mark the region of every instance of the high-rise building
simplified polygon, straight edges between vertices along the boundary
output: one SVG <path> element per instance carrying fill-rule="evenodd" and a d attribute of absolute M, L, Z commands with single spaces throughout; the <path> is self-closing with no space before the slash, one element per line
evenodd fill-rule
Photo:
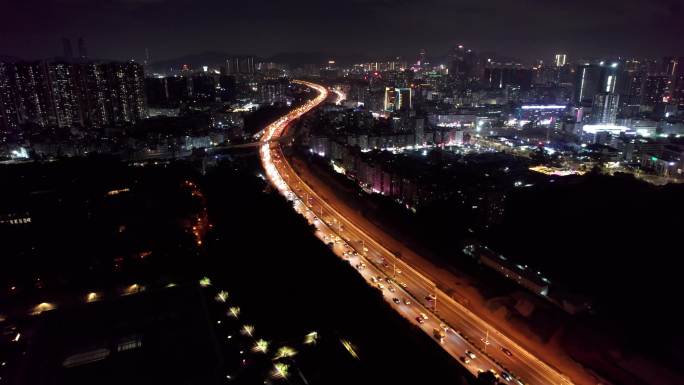
<path fill-rule="evenodd" d="M 255 74 L 255 67 L 254 58 L 250 56 L 247 57 L 236 57 L 230 58 L 226 60 L 226 65 L 225 72 L 227 75 L 244 74 Z"/>
<path fill-rule="evenodd" d="M 514 86 L 526 91 L 530 89 L 535 74 L 533 70 L 516 64 L 495 64 L 484 69 L 484 76 L 483 81 L 484 85 L 490 88 L 504 89 L 508 86 Z"/>
<path fill-rule="evenodd" d="M 412 108 L 412 88 L 405 88 L 385 87 L 384 107 L 383 105 L 384 110 L 392 112 L 396 111 L 409 110 Z"/>
<path fill-rule="evenodd" d="M 665 102 L 670 89 L 671 81 L 669 75 L 650 75 L 646 78 L 643 90 L 643 96 L 641 104 L 648 106 L 656 106 L 657 104 Z"/>
<path fill-rule="evenodd" d="M 463 45 L 459 45 L 454 48 L 451 54 L 451 62 L 449 70 L 449 74 L 453 77 L 459 80 L 468 80 L 474 78 L 479 78 L 478 63 L 477 55 L 470 49 L 466 49 Z"/>
<path fill-rule="evenodd" d="M 72 45 L 70 39 L 66 38 L 62 38 L 63 52 L 63 56 L 64 60 L 68 60 L 68 61 L 73 59 L 73 50 Z"/>
<path fill-rule="evenodd" d="M 49 107 L 50 93 L 48 88 L 49 84 L 44 67 L 41 62 L 32 62 L 28 63 L 16 63 L 14 76 L 18 115 L 21 124 L 32 124 L 43 127 L 49 125 L 57 119 L 50 119 Z"/>
<path fill-rule="evenodd" d="M 100 127 L 134 123 L 146 116 L 146 104 L 144 96 L 144 75 L 142 66 L 136 63 L 72 63 L 63 61 L 53 62 L 25 62 L 9 65 L 2 65 L 0 77 L 0 107 L 6 107 L 6 100 L 10 100 L 18 125 L 36 125 L 42 127 L 50 126 L 63 128 L 76 127 Z M 7 113 L 2 113 L 3 121 L 7 121 Z"/>
<path fill-rule="evenodd" d="M 575 104 L 589 106 L 593 104 L 594 96 L 598 93 L 614 93 L 618 88 L 618 82 L 622 81 L 618 76 L 621 72 L 619 64 L 615 62 L 609 63 L 602 62 L 598 64 L 582 64 L 577 67 L 575 74 Z"/>
<path fill-rule="evenodd" d="M 601 92 L 594 96 L 592 108 L 592 121 L 596 124 L 615 124 L 615 122 L 619 106 L 619 95 L 611 92 Z"/>
<path fill-rule="evenodd" d="M 567 55 L 565 54 L 556 54 L 555 57 L 555 66 L 558 67 L 562 67 L 566 65 Z"/>
<path fill-rule="evenodd" d="M 147 113 L 144 90 L 144 69 L 142 65 L 131 61 L 123 63 L 110 63 L 110 72 L 112 88 L 113 116 L 113 123 L 117 125 L 134 123 L 146 117 Z"/>
<path fill-rule="evenodd" d="M 78 41 L 78 53 L 79 59 L 83 60 L 87 60 L 88 56 L 88 54 L 84 38 L 79 36 Z"/>
<path fill-rule="evenodd" d="M 6 63 L 0 62 L 0 133 L 15 131 L 19 128 L 19 119 L 17 113 L 13 78 L 14 66 L 15 65 Z"/>
<path fill-rule="evenodd" d="M 48 107 L 50 111 L 50 124 L 56 124 L 59 128 L 77 126 L 83 125 L 79 115 L 78 102 L 76 97 L 73 65 L 65 62 L 45 62 L 43 65 L 48 83 L 48 87 L 50 94 Z"/>

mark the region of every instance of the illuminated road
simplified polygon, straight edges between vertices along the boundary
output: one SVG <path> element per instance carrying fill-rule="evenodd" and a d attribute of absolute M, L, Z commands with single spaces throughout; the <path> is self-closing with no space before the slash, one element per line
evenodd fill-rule
<path fill-rule="evenodd" d="M 422 272 L 424 267 L 420 260 L 410 259 L 412 265 L 421 267 L 419 272 L 375 240 L 381 238 L 376 234 L 369 235 L 368 231 L 360 228 L 351 219 L 351 215 L 340 214 L 349 210 L 336 201 L 334 206 L 318 193 L 297 174 L 282 153 L 280 144 L 275 141 L 286 129 L 289 124 L 327 99 L 328 91 L 325 87 L 308 82 L 294 81 L 318 91 L 318 97 L 292 111 L 265 129 L 260 150 L 261 160 L 269 180 L 293 205 L 295 209 L 306 217 L 317 229 L 316 235 L 326 243 L 331 244 L 335 253 L 356 268 L 372 286 L 377 287 L 381 282 L 383 296 L 400 314 L 415 324 L 420 313 L 427 314 L 428 320 L 418 326 L 432 336 L 442 323 L 449 327 L 442 347 L 474 374 L 481 370 L 492 370 L 496 373 L 506 372 L 515 377 L 508 381 L 503 378 L 498 379 L 504 383 L 531 384 L 573 384 L 570 380 L 528 352 L 440 290 L 428 274 Z M 478 356 L 467 364 L 462 362 L 466 349 Z"/>

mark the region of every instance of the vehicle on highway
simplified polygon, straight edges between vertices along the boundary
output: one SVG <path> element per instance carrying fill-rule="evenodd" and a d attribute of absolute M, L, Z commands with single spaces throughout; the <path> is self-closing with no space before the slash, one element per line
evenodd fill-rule
<path fill-rule="evenodd" d="M 393 293 L 397 291 L 396 290 L 393 286 L 389 285 L 391 286 L 388 286 L 388 290 Z"/>
<path fill-rule="evenodd" d="M 471 359 L 476 359 L 477 357 L 474 353 L 469 350 L 466 350 L 465 353 L 465 355 L 469 357 Z"/>
<path fill-rule="evenodd" d="M 446 336 L 444 332 L 442 330 L 435 328 L 433 330 L 433 337 L 438 340 L 439 340 L 440 343 L 443 343 Z"/>
<path fill-rule="evenodd" d="M 407 284 L 403 282 L 400 282 L 400 286 L 404 287 L 402 288 L 407 288 Z"/>
<path fill-rule="evenodd" d="M 508 357 L 512 356 L 512 352 L 509 350 L 503 347 L 501 349 L 503 353 L 505 353 Z"/>
<path fill-rule="evenodd" d="M 373 283 L 377 283 L 378 282 L 377 278 L 373 276 L 372 278 L 371 276 L 371 280 Z"/>
<path fill-rule="evenodd" d="M 502 378 L 507 381 L 511 381 L 512 380 L 512 376 L 508 373 L 504 371 L 503 370 L 500 374 L 501 378 Z"/>
<path fill-rule="evenodd" d="M 424 313 L 420 313 L 420 317 L 425 320 L 428 320 L 429 319 L 427 315 Z"/>
<path fill-rule="evenodd" d="M 382 290 L 383 289 L 386 287 L 381 283 L 379 283 L 378 282 L 377 287 Z"/>
<path fill-rule="evenodd" d="M 400 304 L 402 302 L 397 298 L 396 297 L 391 300 L 396 304 Z"/>
<path fill-rule="evenodd" d="M 465 356 L 461 356 L 460 359 L 464 364 L 469 364 L 470 362 L 470 358 Z"/>
<path fill-rule="evenodd" d="M 408 298 L 404 298 L 404 304 L 406 305 L 410 305 L 411 303 L 411 302 Z"/>
<path fill-rule="evenodd" d="M 450 328 L 446 325 L 447 324 L 442 323 L 441 322 L 440 327 L 444 332 L 448 332 Z"/>
<path fill-rule="evenodd" d="M 416 316 L 416 320 L 419 324 L 423 324 L 425 321 L 422 317 L 418 316 L 417 318 Z"/>

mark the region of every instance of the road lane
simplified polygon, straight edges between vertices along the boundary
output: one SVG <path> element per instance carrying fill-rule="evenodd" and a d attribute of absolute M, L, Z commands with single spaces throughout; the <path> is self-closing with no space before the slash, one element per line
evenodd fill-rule
<path fill-rule="evenodd" d="M 371 277 L 392 277 L 407 286 L 384 283 L 383 297 L 401 314 L 415 324 L 416 314 L 422 312 L 429 314 L 429 319 L 419 327 L 432 336 L 432 329 L 444 322 L 459 333 L 451 332 L 442 347 L 458 360 L 467 347 L 478 354 L 478 364 L 463 365 L 476 375 L 478 368 L 485 370 L 492 369 L 498 373 L 504 369 L 520 378 L 527 384 L 570 384 L 570 381 L 497 331 L 438 288 L 433 281 L 394 254 L 342 215 L 299 177 L 283 155 L 280 146 L 274 142 L 284 131 L 289 123 L 315 107 L 327 98 L 327 90 L 321 86 L 304 82 L 299 82 L 317 90 L 320 94 L 315 99 L 292 111 L 265 129 L 260 154 L 269 180 L 289 199 L 293 201 L 293 206 L 317 227 L 317 236 L 327 243 L 339 236 L 344 242 L 333 243 L 333 250 L 342 258 L 352 249 L 357 256 L 346 255 L 354 267 L 363 262 L 367 266 L 359 271 L 370 284 L 377 287 Z M 397 291 L 412 298 L 412 306 L 393 304 L 386 285 L 392 285 Z M 424 299 L 429 294 L 436 295 L 437 313 L 434 312 L 434 302 Z M 513 352 L 511 358 L 502 352 L 503 347 Z M 481 341 L 489 331 L 488 345 Z M 396 269 L 402 270 L 400 274 L 396 274 Z M 485 348 L 489 355 L 484 354 Z"/>

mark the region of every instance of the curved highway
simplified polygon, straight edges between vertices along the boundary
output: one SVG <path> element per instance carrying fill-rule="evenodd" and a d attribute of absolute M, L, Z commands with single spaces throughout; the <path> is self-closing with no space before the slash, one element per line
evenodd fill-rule
<path fill-rule="evenodd" d="M 295 83 L 309 87 L 318 93 L 316 97 L 290 112 L 265 128 L 260 149 L 261 160 L 268 179 L 293 205 L 296 210 L 307 218 L 317 228 L 316 235 L 323 241 L 331 245 L 335 253 L 356 268 L 369 284 L 381 290 L 386 301 L 403 316 L 418 326 L 437 341 L 441 331 L 444 337 L 441 346 L 475 376 L 479 371 L 490 370 L 499 376 L 499 382 L 514 384 L 552 384 L 567 385 L 572 383 L 569 379 L 498 331 L 438 288 L 430 277 L 399 258 L 341 212 L 345 211 L 344 207 L 336 207 L 315 191 L 301 176 L 297 174 L 283 154 L 280 145 L 277 141 L 291 123 L 328 99 L 329 91 L 323 86 L 310 82 L 294 80 Z M 343 99 L 337 91 L 337 104 Z"/>

